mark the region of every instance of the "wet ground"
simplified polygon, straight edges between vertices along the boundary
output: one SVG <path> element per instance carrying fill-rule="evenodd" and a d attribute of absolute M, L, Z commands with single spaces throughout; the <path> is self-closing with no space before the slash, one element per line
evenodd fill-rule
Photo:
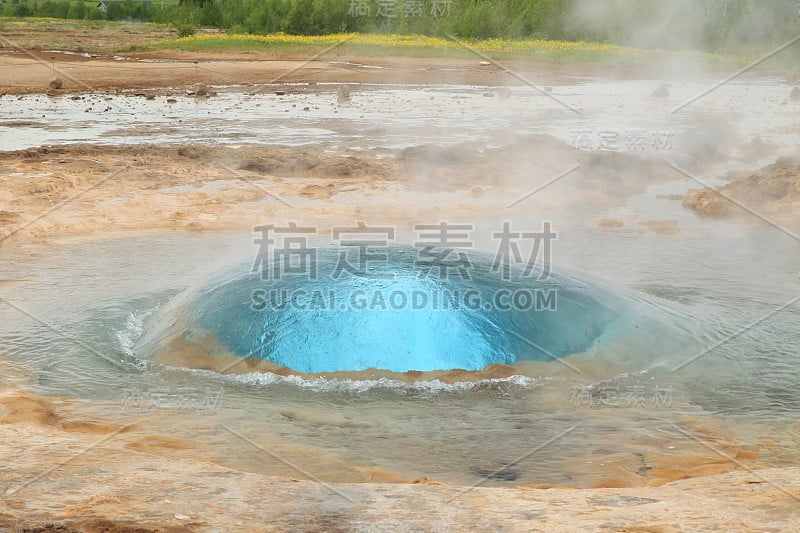
<path fill-rule="evenodd" d="M 347 102 L 337 98 L 337 90 L 343 83 L 279 84 L 242 87 L 223 85 L 210 87 L 216 96 L 200 97 L 152 91 L 133 90 L 114 95 L 85 93 L 62 95 L 6 95 L 0 99 L 4 111 L 0 125 L 4 134 L 0 150 L 15 150 L 53 144 L 161 144 L 168 143 L 300 145 L 328 142 L 336 148 L 391 149 L 435 143 L 452 144 L 467 141 L 480 141 L 489 147 L 499 133 L 549 134 L 581 150 L 625 151 L 640 155 L 669 152 L 676 159 L 707 158 L 711 150 L 751 165 L 769 162 L 777 155 L 792 155 L 797 128 L 794 112 L 798 104 L 789 100 L 790 87 L 778 79 L 734 81 L 691 104 L 684 106 L 708 88 L 708 80 L 671 82 L 666 99 L 650 96 L 661 84 L 656 81 L 631 80 L 625 81 L 560 77 L 556 86 L 472 86 L 344 83 L 352 96 Z"/>
<path fill-rule="evenodd" d="M 8 429 L 45 428 L 51 441 L 110 439 L 97 458 L 132 451 L 186 472 L 209 463 L 236 472 L 331 482 L 436 482 L 458 487 L 568 486 L 581 488 L 658 486 L 683 478 L 794 465 L 797 461 L 800 414 L 794 393 L 800 383 L 792 362 L 800 349 L 796 301 L 798 268 L 797 219 L 776 224 L 757 216 L 720 220 L 699 217 L 681 204 L 686 190 L 723 183 L 726 171 L 749 171 L 795 153 L 800 136 L 786 84 L 770 79 L 732 82 L 681 108 L 710 85 L 706 81 L 673 81 L 666 97 L 651 97 L 661 80 L 616 81 L 568 77 L 544 87 L 353 84 L 349 101 L 338 101 L 336 85 L 211 86 L 211 97 L 187 96 L 182 88 L 147 97 L 145 93 L 3 96 L 0 219 L 4 236 L 0 268 L 3 326 L 0 339 L 6 366 L 2 415 Z M 421 238 L 413 226 L 444 221 L 470 225 L 471 247 L 493 255 L 502 221 L 533 231 L 549 220 L 558 232 L 551 263 L 644 301 L 663 329 L 634 332 L 559 362 L 494 366 L 480 373 L 298 375 L 274 370 L 219 373 L 220 368 L 166 364 L 137 349 L 137 342 L 178 292 L 203 283 L 215 272 L 256 256 L 253 227 L 260 224 L 314 226 L 319 243 L 330 243 L 332 226 L 350 227 L 359 221 L 396 227 L 398 244 L 412 244 Z M 58 479 L 33 480 L 48 490 L 63 489 Z M 14 469 L 6 472 L 15 488 L 27 478 Z"/>

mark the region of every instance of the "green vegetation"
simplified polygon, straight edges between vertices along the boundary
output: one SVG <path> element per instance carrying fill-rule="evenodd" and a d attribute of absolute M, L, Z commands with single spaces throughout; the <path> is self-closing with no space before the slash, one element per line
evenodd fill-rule
<path fill-rule="evenodd" d="M 170 24 L 182 36 L 193 35 L 198 27 L 216 27 L 238 34 L 264 35 L 280 32 L 295 35 L 320 35 L 356 32 L 360 33 L 446 35 L 472 39 L 538 39 L 600 42 L 655 49 L 691 49 L 731 55 L 751 55 L 756 51 L 763 51 L 800 33 L 800 21 L 796 0 L 624 0 L 107 0 L 98 8 L 98 0 L 4 0 L 0 5 L 0 16 L 122 21 L 128 20 Z"/>
<path fill-rule="evenodd" d="M 521 59 L 565 63 L 591 62 L 596 65 L 606 63 L 618 66 L 647 66 L 655 68 L 679 64 L 690 59 L 693 65 L 712 68 L 719 66 L 729 67 L 747 63 L 750 58 L 693 51 L 669 51 L 636 49 L 603 43 L 523 39 L 453 40 L 431 36 L 387 34 L 329 34 L 322 36 L 297 36 L 280 33 L 267 35 L 223 34 L 205 34 L 161 41 L 135 47 L 136 51 L 166 49 L 193 52 L 228 53 L 254 53 L 278 50 L 284 56 L 308 56 L 323 52 L 327 57 L 346 56 L 438 57 L 475 59 L 475 50 L 496 59 Z"/>

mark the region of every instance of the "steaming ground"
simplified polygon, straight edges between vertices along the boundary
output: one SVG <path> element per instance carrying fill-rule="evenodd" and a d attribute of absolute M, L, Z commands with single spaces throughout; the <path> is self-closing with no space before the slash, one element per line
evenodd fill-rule
<path fill-rule="evenodd" d="M 474 221 L 493 219 L 496 212 L 537 184 L 529 174 L 535 170 L 537 178 L 551 176 L 581 161 L 583 168 L 574 181 L 582 184 L 567 200 L 547 191 L 530 203 L 542 207 L 542 217 L 589 206 L 595 213 L 624 205 L 627 198 L 645 191 L 648 185 L 674 181 L 675 173 L 664 164 L 635 157 L 613 154 L 573 152 L 565 143 L 546 135 L 507 136 L 496 149 L 477 143 L 367 151 L 348 149 L 333 152 L 324 144 L 297 148 L 274 146 L 120 146 L 116 147 L 82 146 L 51 147 L 0 153 L 3 169 L 2 222 L 5 235 L 45 238 L 170 230 L 246 229 L 268 220 L 289 220 L 323 226 L 358 219 L 390 223 L 408 229 L 421 218 L 468 217 Z M 82 192 L 80 198 L 32 225 L 38 214 Z M 617 184 L 613 190 L 605 186 L 611 179 Z"/>
<path fill-rule="evenodd" d="M 402 380 L 344 374 L 335 382 L 258 372 L 232 376 L 143 365 L 129 353 L 145 322 L 172 294 L 253 252 L 252 226 L 291 221 L 320 228 L 323 239 L 332 225 L 391 224 L 411 240 L 414 224 L 445 221 L 475 223 L 475 248 L 492 251 L 491 233 L 503 219 L 529 228 L 551 219 L 561 235 L 553 262 L 670 301 L 684 316 L 687 340 L 710 347 L 787 302 L 796 278 L 796 244 L 754 216 L 717 220 L 699 217 L 680 202 L 703 214 L 695 182 L 668 165 L 671 161 L 711 186 L 728 182 L 730 169 L 745 174 L 723 191 L 797 232 L 797 164 L 788 158 L 755 174 L 757 169 L 796 153 L 798 134 L 789 86 L 772 78 L 734 85 L 672 119 L 668 111 L 697 92 L 695 85 L 671 86 L 672 97 L 650 98 L 662 80 L 612 82 L 584 77 L 552 77 L 553 92 L 601 119 L 583 119 L 535 91 L 515 88 L 507 100 L 475 63 L 454 65 L 472 86 L 369 87 L 355 91 L 349 103 L 338 103 L 334 85 L 236 87 L 202 101 L 153 80 L 154 98 L 114 94 L 114 89 L 140 86 L 144 69 L 118 81 L 108 72 L 96 84 L 109 92 L 2 97 L 4 143 L 19 143 L 0 154 L 1 297 L 25 311 L 0 302 L 3 318 L 0 438 L 14 460 L 0 472 L 7 491 L 0 512 L 0 528 L 61 521 L 76 529 L 125 528 L 103 517 L 183 530 L 237 529 L 260 520 L 288 530 L 407 524 L 411 507 L 469 528 L 530 530 L 532 520 L 593 527 L 791 529 L 796 517 L 798 441 L 793 356 L 797 353 L 796 312 L 790 309 L 711 354 L 676 386 L 670 409 L 639 404 L 600 407 L 572 394 L 572 384 L 604 394 L 665 379 L 651 368 L 626 373 L 587 361 L 581 380 L 538 379 L 535 367 L 524 378 L 505 367 L 488 369 L 473 387 L 463 377 Z M 672 146 L 642 151 L 597 149 L 601 130 L 673 130 Z M 298 82 L 371 80 L 400 81 L 408 73 L 366 74 L 341 66 L 315 65 L 293 74 Z M 524 469 L 510 463 L 573 423 L 582 424 L 559 445 L 540 450 Z M 260 139 L 242 137 L 242 115 L 256 123 L 263 110 Z M 592 149 L 571 147 L 572 129 L 589 129 Z M 294 465 L 331 485 L 306 483 Z M 481 479 L 493 489 L 461 490 Z M 38 78 L 18 91 L 39 91 Z M 22 84 L 34 73 L 16 68 Z M 251 70 L 254 84 L 268 74 Z M 197 82 L 181 73 L 174 83 Z M 667 343 L 653 337 L 654 353 Z M 107 123 L 95 117 L 109 106 Z M 92 451 L 72 460 L 75 449 Z M 359 482 L 404 484 L 363 486 Z"/>
<path fill-rule="evenodd" d="M 247 229 L 260 223 L 286 219 L 323 227 L 339 224 L 343 220 L 380 220 L 410 231 L 421 218 L 466 217 L 474 222 L 493 219 L 498 212 L 519 217 L 532 207 L 543 218 L 581 221 L 599 231 L 675 233 L 691 230 L 698 223 L 676 204 L 686 194 L 684 205 L 704 216 L 748 216 L 747 211 L 729 203 L 725 195 L 790 225 L 798 219 L 800 163 L 787 157 L 759 172 L 744 174 L 722 189 L 724 196 L 692 187 L 709 182 L 687 182 L 659 156 L 650 158 L 620 153 L 575 151 L 559 139 L 546 135 L 503 135 L 492 148 L 476 142 L 363 151 L 352 146 L 333 151 L 325 144 L 296 148 L 280 146 L 101 146 L 79 145 L 0 152 L 3 188 L 0 198 L 0 234 L 11 240 L 80 238 L 179 230 Z M 580 164 L 573 175 L 519 206 L 508 206 L 547 180 Z M 660 208 L 635 214 L 625 209 L 631 200 L 644 198 Z M 39 220 L 38 215 L 63 202 L 64 206 Z"/>

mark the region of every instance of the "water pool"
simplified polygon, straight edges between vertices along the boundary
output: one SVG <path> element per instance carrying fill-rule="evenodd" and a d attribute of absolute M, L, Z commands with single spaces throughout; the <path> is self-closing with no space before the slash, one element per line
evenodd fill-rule
<path fill-rule="evenodd" d="M 652 199 L 655 193 L 681 195 L 692 186 L 675 173 L 675 181 L 649 185 L 616 207 L 565 213 L 560 202 L 514 212 L 515 222 L 558 218 L 560 239 L 550 286 L 564 289 L 559 311 L 534 310 L 535 321 L 511 328 L 496 321 L 530 318 L 530 313 L 498 314 L 468 308 L 457 316 L 414 314 L 405 309 L 332 317 L 320 310 L 306 336 L 269 337 L 282 319 L 308 323 L 308 316 L 280 312 L 271 324 L 264 310 L 252 310 L 253 289 L 270 289 L 248 277 L 255 253 L 250 232 L 177 233 L 45 245 L 0 243 L 0 356 L 23 369 L 18 386 L 47 397 L 59 397 L 111 424 L 136 424 L 135 434 L 180 438 L 182 448 L 157 451 L 248 471 L 326 481 L 392 481 L 425 478 L 459 485 L 556 484 L 585 487 L 653 484 L 740 467 L 729 456 L 748 468 L 796 464 L 800 451 L 800 375 L 795 368 L 800 347 L 798 244 L 768 225 L 700 220 L 677 203 Z M 574 130 L 675 129 L 673 153 L 649 151 L 643 156 L 689 160 L 712 149 L 721 156 L 710 160 L 707 176 L 732 168 L 750 168 L 796 149 L 797 123 L 783 105 L 789 88 L 774 81 L 737 81 L 675 116 L 668 104 L 648 98 L 655 81 L 597 81 L 555 87 L 555 94 L 587 112 L 575 116 L 528 88 L 515 89 L 509 101 L 484 97 L 487 87 L 391 87 L 355 95 L 351 107 L 338 109 L 333 95 L 248 96 L 233 92 L 206 101 L 180 97 L 168 113 L 163 102 L 113 95 L 116 112 L 86 113 L 85 106 L 106 96 L 87 96 L 89 101 L 23 96 L 1 125 L 3 149 L 20 149 L 50 143 L 136 144 L 141 143 L 326 143 L 326 149 L 382 150 L 467 140 L 493 142 L 508 132 L 548 133 L 568 143 Z M 479 216 L 462 207 L 462 196 L 428 190 L 413 197 L 389 187 L 371 199 L 341 192 L 332 203 L 294 202 L 309 213 L 344 205 L 338 216 L 380 196 L 387 206 L 418 205 L 421 217 L 437 220 L 447 207 L 467 221 Z M 613 232 L 597 230 L 603 218 L 677 220 L 682 231 L 674 235 L 640 232 L 633 223 Z M 757 137 L 776 150 L 746 161 L 736 153 Z M 674 84 L 677 100 L 691 98 L 708 86 L 703 81 Z M 352 320 L 378 317 L 375 327 L 354 330 Z M 427 331 L 423 337 L 402 337 L 408 322 Z M 493 257 L 490 245 L 477 242 L 478 261 Z M 401 289 L 413 292 L 424 282 L 407 275 Z M 347 352 L 344 345 L 365 341 L 358 351 Z M 546 179 L 533 173 L 529 191 Z M 249 206 L 262 215 L 272 204 Z M 319 106 L 306 114 L 285 111 Z"/>
<path fill-rule="evenodd" d="M 85 400 L 87 409 L 119 422 L 135 421 L 147 431 L 166 433 L 198 444 L 192 452 L 232 468 L 333 481 L 366 481 L 389 471 L 408 480 L 423 477 L 450 483 L 542 483 L 594 486 L 613 482 L 641 483 L 679 475 L 650 473 L 677 457 L 696 456 L 700 463 L 713 461 L 715 454 L 682 432 L 690 428 L 712 435 L 716 446 L 757 453 L 759 464 L 778 465 L 796 462 L 799 413 L 795 392 L 800 380 L 793 368 L 800 344 L 797 309 L 790 306 L 774 312 L 792 296 L 779 287 L 797 286 L 796 256 L 766 257 L 762 250 L 786 244 L 781 233 L 753 227 L 719 231 L 712 240 L 702 236 L 667 240 L 658 235 L 639 237 L 634 255 L 625 239 L 572 227 L 560 250 L 560 264 L 575 273 L 550 282 L 571 287 L 599 310 L 615 307 L 614 320 L 624 324 L 606 339 L 564 350 L 557 359 L 536 356 L 466 372 L 432 368 L 430 372 L 354 371 L 319 373 L 330 368 L 284 368 L 279 364 L 221 369 L 194 352 L 180 363 L 155 360 L 141 348 L 177 324 L 186 296 L 217 288 L 249 270 L 254 252 L 250 233 L 183 234 L 107 240 L 4 255 L 0 267 L 4 278 L 18 280 L 3 285 L 3 355 L 30 368 L 33 392 Z M 597 317 L 590 308 L 569 313 L 575 324 Z M 245 443 L 239 436 L 258 442 L 286 462 Z M 522 341 L 508 353 L 536 352 Z M 199 314 L 196 321 L 214 327 L 213 315 Z M 745 232 L 754 246 L 738 246 Z M 224 303 L 224 295 L 216 295 L 208 303 Z M 770 319 L 743 330 L 770 312 Z M 291 342 L 280 351 L 294 354 Z M 233 353 L 250 348 L 229 345 Z M 301 465 L 304 475 L 288 464 Z M 297 362 L 277 360 L 290 367 Z"/>

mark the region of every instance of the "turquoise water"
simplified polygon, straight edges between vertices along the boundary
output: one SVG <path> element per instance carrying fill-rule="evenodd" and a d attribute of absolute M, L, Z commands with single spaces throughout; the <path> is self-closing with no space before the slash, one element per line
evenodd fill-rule
<path fill-rule="evenodd" d="M 162 333 L 189 339 L 211 333 L 235 356 L 261 358 L 300 372 L 331 372 L 376 369 L 400 372 L 458 369 L 480 370 L 491 364 L 512 365 L 522 361 L 550 361 L 573 353 L 584 352 L 607 339 L 644 325 L 641 301 L 591 282 L 561 273 L 543 273 L 541 264 L 533 274 L 516 265 L 505 277 L 499 268 L 493 269 L 494 256 L 483 253 L 464 253 L 463 260 L 467 268 L 431 272 L 424 262 L 418 263 L 418 249 L 395 246 L 378 249 L 382 260 L 372 260 L 369 273 L 338 271 L 347 248 L 323 247 L 315 250 L 316 267 L 281 273 L 272 261 L 267 267 L 267 277 L 249 261 L 215 275 L 212 280 L 182 296 L 187 303 L 178 310 L 171 307 L 167 311 L 189 325 L 183 330 Z M 153 324 L 165 324 L 176 317 L 158 314 L 147 321 L 148 330 L 159 331 Z"/>

